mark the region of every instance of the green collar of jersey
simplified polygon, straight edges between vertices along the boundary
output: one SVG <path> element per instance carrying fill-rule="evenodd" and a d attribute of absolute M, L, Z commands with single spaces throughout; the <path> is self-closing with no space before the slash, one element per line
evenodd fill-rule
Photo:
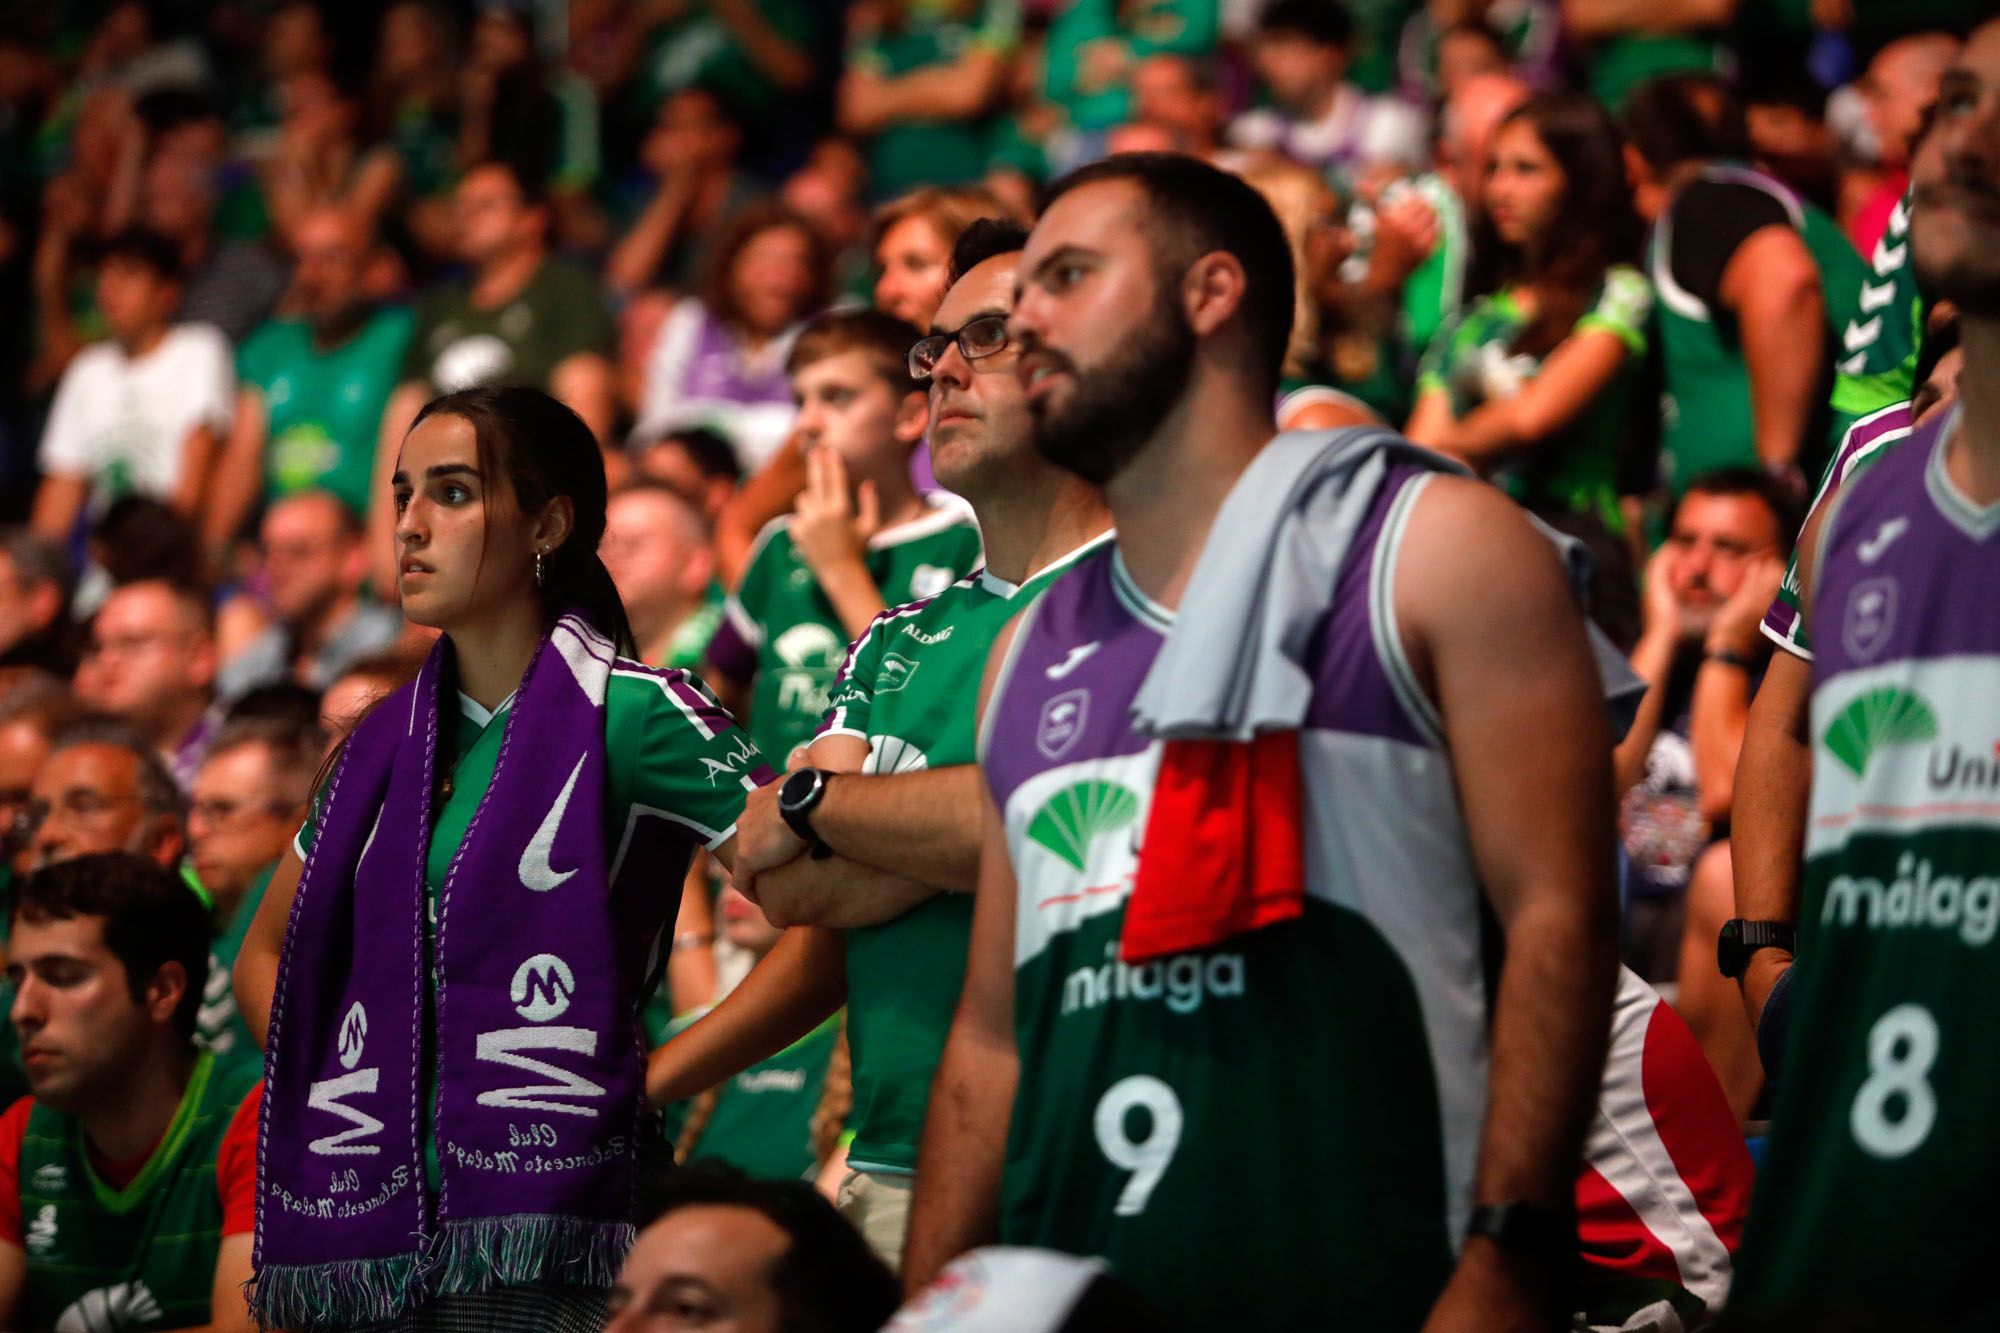
<path fill-rule="evenodd" d="M 211 1052 L 202 1052 L 196 1059 L 181 1101 L 167 1130 L 142 1169 L 123 1189 L 113 1190 L 99 1175 L 86 1144 L 80 1119 L 71 1117 L 69 1130 L 72 1144 L 81 1162 L 97 1204 L 109 1211 L 122 1213 L 145 1201 L 161 1177 L 172 1168 L 187 1140 L 213 1070 L 214 1058 Z"/>

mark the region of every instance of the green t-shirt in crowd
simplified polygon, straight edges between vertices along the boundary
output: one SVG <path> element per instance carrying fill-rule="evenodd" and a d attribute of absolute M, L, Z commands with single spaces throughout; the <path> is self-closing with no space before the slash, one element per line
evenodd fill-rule
<path fill-rule="evenodd" d="M 1154 54 L 1170 53 L 1201 57 L 1214 51 L 1218 38 L 1219 6 L 1209 0 L 1144 0 L 1123 4 L 1113 0 L 1077 0 L 1056 10 L 1046 37 L 1045 95 L 1065 111 L 1071 128 L 1086 132 L 1109 130 L 1131 118 L 1131 65 Z M 1123 72 L 1103 83 L 1092 83 L 1085 56 L 1093 43 L 1122 43 L 1128 55 Z"/>
<path fill-rule="evenodd" d="M 359 514 L 367 511 L 373 464 L 384 410 L 405 361 L 413 321 L 408 310 L 389 308 L 376 311 L 349 337 L 331 349 L 316 347 L 310 325 L 300 320 L 269 320 L 248 337 L 237 352 L 237 375 L 243 387 L 257 391 L 266 414 L 265 493 L 269 501 L 306 489 L 329 490 Z"/>
<path fill-rule="evenodd" d="M 114 1190 L 98 1173 L 84 1144 L 79 1120 L 37 1103 L 29 1113 L 16 1173 L 26 1264 L 20 1326 L 31 1329 L 84 1330 L 172 1329 L 208 1325 L 224 1212 L 217 1181 L 217 1159 L 224 1137 L 262 1071 L 247 1067 L 225 1068 L 205 1053 L 196 1060 L 180 1104 L 160 1142 L 135 1178 Z"/>
<path fill-rule="evenodd" d="M 1620 526 L 1617 498 L 1618 460 L 1633 423 L 1640 372 L 1646 354 L 1652 294 L 1644 275 L 1629 265 L 1615 265 L 1606 271 L 1589 309 L 1576 322 L 1568 337 L 1596 329 L 1616 335 L 1627 355 L 1614 377 L 1567 427 L 1498 465 L 1492 479 L 1529 507 L 1551 504 L 1596 515 L 1615 528 Z M 1513 343 L 1530 321 L 1515 288 L 1505 288 L 1473 302 L 1440 331 L 1423 360 L 1418 379 L 1418 394 L 1439 390 L 1448 396 L 1453 418 L 1462 418 L 1486 403 L 1509 397 L 1539 372 L 1543 358 L 1513 350 Z"/>
<path fill-rule="evenodd" d="M 975 713 L 989 648 L 1007 621 L 1082 557 L 1110 539 L 1106 534 L 1052 564 L 1017 588 L 982 569 L 936 596 L 883 612 L 852 648 L 847 669 L 832 693 L 821 736 L 846 735 L 865 739 L 870 749 L 864 772 L 888 774 L 975 763 Z M 945 891 L 887 923 L 844 932 L 853 1095 L 848 1163 L 856 1169 L 901 1173 L 913 1172 L 931 1086 L 963 983 L 973 896 Z"/>
<path fill-rule="evenodd" d="M 651 31 L 632 85 L 635 107 L 648 121 L 662 101 L 685 88 L 704 87 L 722 100 L 729 112 L 747 126 L 768 130 L 778 123 L 788 108 L 790 97 L 769 78 L 736 37 L 730 25 L 717 18 L 709 0 L 699 0 Z M 816 34 L 811 10 L 797 0 L 752 0 L 750 9 L 781 38 L 807 52 Z"/>
<path fill-rule="evenodd" d="M 791 541 L 788 517 L 776 520 L 762 531 L 709 650 L 708 664 L 725 679 L 755 683 L 748 722 L 751 738 L 775 767 L 784 768 L 792 749 L 812 736 L 827 705 L 828 693 L 844 661 L 847 639 L 835 611 Z M 886 604 L 893 605 L 937 594 L 970 572 L 982 557 L 979 533 L 968 508 L 955 498 L 938 494 L 927 498 L 928 513 L 871 538 L 865 557 L 867 569 Z"/>
<path fill-rule="evenodd" d="M 474 307 L 468 285 L 455 284 L 436 290 L 419 303 L 401 379 L 420 382 L 438 394 L 488 384 L 521 384 L 549 391 L 551 373 L 568 357 L 582 353 L 608 353 L 614 339 L 610 316 L 594 278 L 561 260 L 546 259 L 516 297 L 488 310 Z"/>
<path fill-rule="evenodd" d="M 241 1016 L 234 999 L 232 983 L 233 968 L 251 924 L 279 865 L 275 862 L 256 879 L 228 919 L 222 923 L 210 950 L 209 973 L 198 1013 L 195 1038 L 197 1045 L 215 1054 L 220 1065 L 244 1064 L 261 1073 L 262 1052 Z"/>
<path fill-rule="evenodd" d="M 1648 33 L 1636 32 L 1611 36 L 1591 46 L 1585 58 L 1588 91 L 1604 106 L 1617 112 L 1634 89 L 1655 78 L 1686 72 L 1722 73 L 1725 49 L 1721 40 L 1713 34 Z"/>
<path fill-rule="evenodd" d="M 1022 20 L 1018 0 L 977 0 L 969 4 L 935 3 L 904 5 L 900 21 L 862 35 L 847 55 L 850 70 L 892 78 L 957 61 L 977 47 L 1005 57 L 1019 46 Z M 979 180 L 987 170 L 996 118 L 990 116 L 969 120 L 906 121 L 886 126 L 868 137 L 865 145 L 871 194 L 878 199 L 892 198 L 920 185 L 963 185 Z"/>
<path fill-rule="evenodd" d="M 841 1020 L 837 1012 L 791 1045 L 733 1076 L 719 1087 L 708 1116 L 683 1161 L 720 1160 L 763 1179 L 811 1179 L 820 1165 L 812 1143 L 812 1120 L 822 1101 L 829 1063 L 837 1045 Z M 678 1140 L 695 1102 L 686 1102 L 667 1108 L 663 1118 L 669 1137 Z M 699 1020 L 699 1015 L 680 1020 L 654 1038 L 655 1046 Z"/>

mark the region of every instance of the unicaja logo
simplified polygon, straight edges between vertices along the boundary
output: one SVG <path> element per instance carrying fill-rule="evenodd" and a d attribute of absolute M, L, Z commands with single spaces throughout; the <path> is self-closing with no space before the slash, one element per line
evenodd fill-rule
<path fill-rule="evenodd" d="M 523 1018 L 539 1023 L 552 1021 L 568 1010 L 574 991 L 574 979 L 571 970 L 564 961 L 555 955 L 543 953 L 531 956 L 518 967 L 510 985 L 510 1000 Z"/>
<path fill-rule="evenodd" d="M 367 1021 L 364 1006 L 358 1001 L 353 1003 L 342 1022 L 338 1039 L 338 1057 L 342 1068 L 350 1070 L 354 1069 L 362 1057 L 367 1029 Z"/>

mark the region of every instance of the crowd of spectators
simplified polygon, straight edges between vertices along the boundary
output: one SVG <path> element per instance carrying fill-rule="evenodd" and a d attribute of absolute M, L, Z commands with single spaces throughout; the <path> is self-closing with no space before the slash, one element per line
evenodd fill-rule
<path fill-rule="evenodd" d="M 1718 0 L 660 0 L 186 4 L 103 0 L 0 15 L 0 531 L 0 882 L 10 890 L 9 999 L 62 922 L 101 921 L 84 951 L 126 971 L 136 1009 L 84 1073 L 43 1080 L 19 1046 L 96 1039 L 23 1000 L 0 1041 L 0 1085 L 91 1124 L 98 1168 L 133 1178 L 198 1068 L 222 1070 L 202 1112 L 220 1212 L 207 1222 L 215 1291 L 248 1275 L 247 1217 L 226 1173 L 258 1052 L 230 1002 L 229 967 L 333 741 L 420 662 L 429 640 L 396 609 L 390 476 L 402 434 L 427 400 L 471 385 L 527 383 L 562 399 L 596 435 L 613 488 L 602 548 L 646 662 L 702 671 L 777 767 L 814 727 L 846 645 L 880 608 L 967 573 L 978 541 L 934 484 L 913 416 L 847 447 L 838 415 L 864 388 L 836 372 L 879 328 L 817 350 L 825 310 L 861 306 L 931 333 L 955 239 L 980 217 L 1032 221 L 1043 182 L 1110 152 L 1185 152 L 1242 175 L 1272 204 L 1294 249 L 1299 289 L 1278 419 L 1291 429 L 1386 423 L 1483 475 L 1596 556 L 1593 615 L 1649 688 L 1618 755 L 1627 964 L 1681 1009 L 1746 1126 L 1766 1107 L 1750 1024 L 1713 960 L 1730 901 L 1728 831 L 1736 757 L 1771 646 L 1760 633 L 1815 482 L 1852 422 L 1930 385 L 1929 409 L 1954 394 L 1950 311 L 1926 313 L 1905 270 L 1910 150 L 1976 4 L 1942 0 L 1771 5 Z M 682 1153 L 837 1184 L 848 1057 L 838 1021 L 670 1116 Z M 726 992 L 776 938 L 752 904 L 698 866 L 648 1025 L 655 1039 Z M 828 1223 L 789 1197 L 711 1181 L 673 1205 L 683 1224 L 735 1206 L 763 1244 Z M 899 527 L 932 559 L 842 595 L 855 554 L 897 550 Z M 206 971 L 184 954 L 160 875 L 204 906 L 211 937 Z M 0 1191 L 0 1249 L 35 1242 L 26 1176 Z M 64 1301 L 14 1287 L 0 1256 L 0 1318 L 55 1319 Z M 154 1102 L 99 1114 L 122 1067 Z M 0 1122 L 0 1168 L 21 1165 L 13 1115 Z M 833 618 L 796 610 L 816 579 Z M 96 879 L 51 873 L 88 856 Z M 769 521 L 797 516 L 776 554 Z"/>

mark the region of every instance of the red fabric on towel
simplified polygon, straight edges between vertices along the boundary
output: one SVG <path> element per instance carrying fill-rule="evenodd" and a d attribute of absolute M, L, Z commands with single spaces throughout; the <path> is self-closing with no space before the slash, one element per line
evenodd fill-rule
<path fill-rule="evenodd" d="M 1302 835 L 1302 786 L 1297 731 L 1263 733 L 1251 741 L 1167 740 L 1164 745 L 1136 879 L 1125 909 L 1120 958 L 1130 963 L 1213 946 L 1238 934 L 1301 916 L 1306 896 Z"/>

